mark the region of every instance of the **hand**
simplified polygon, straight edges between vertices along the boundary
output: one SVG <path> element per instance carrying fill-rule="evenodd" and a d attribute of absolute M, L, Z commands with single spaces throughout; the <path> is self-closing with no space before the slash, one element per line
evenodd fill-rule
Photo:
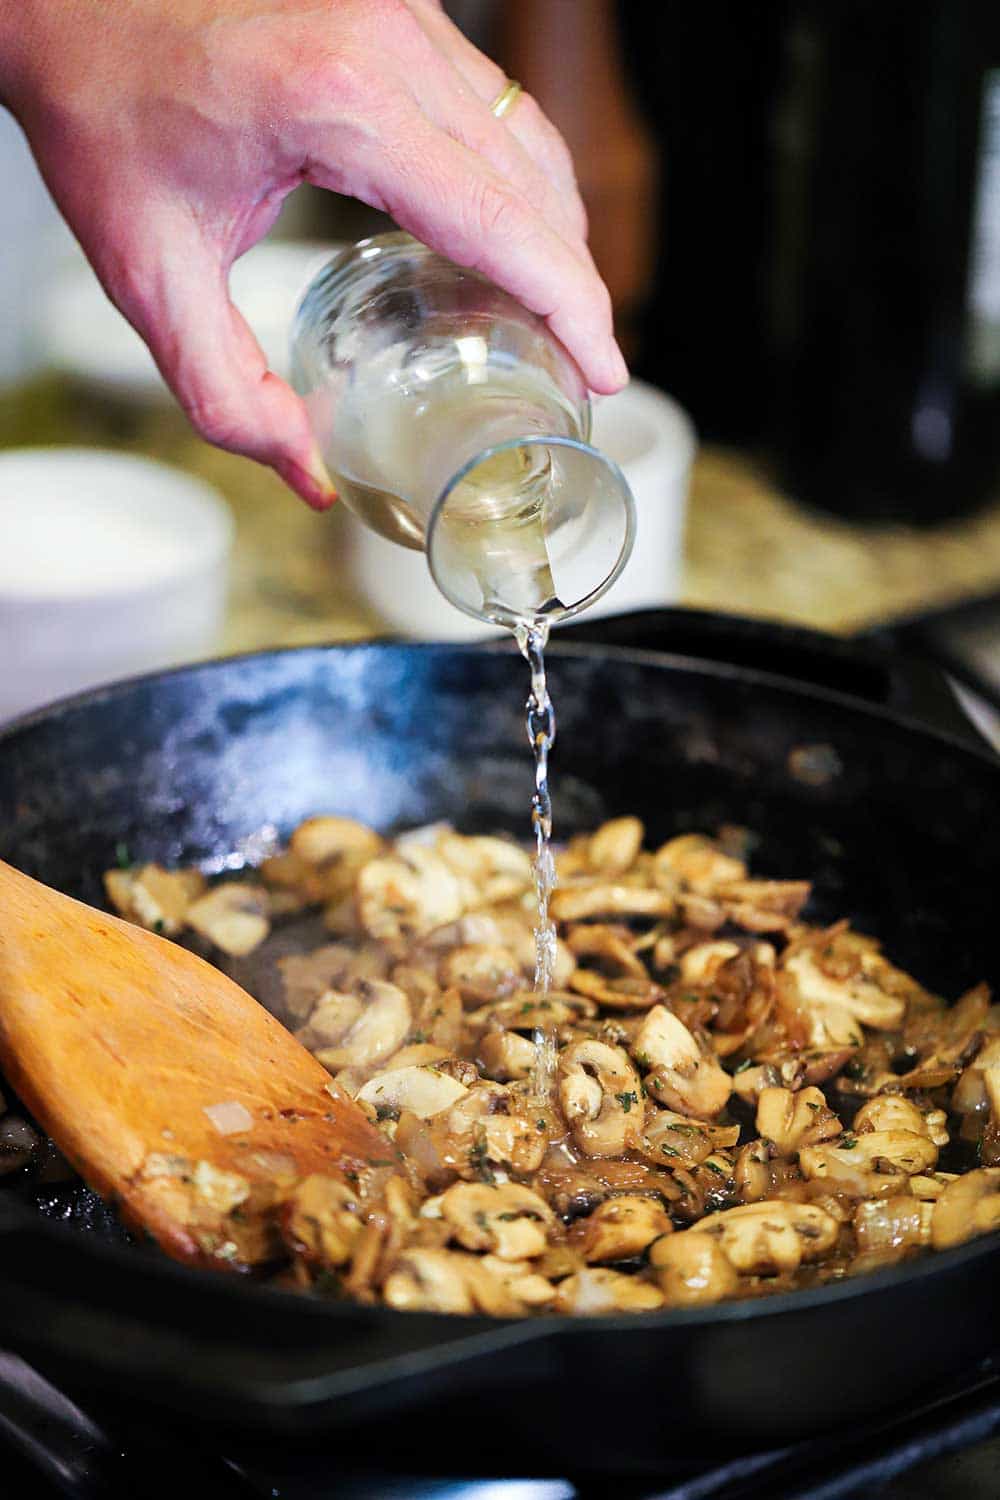
<path fill-rule="evenodd" d="M 109 295 L 149 345 L 160 369 L 198 431 L 211 442 L 270 464 L 311 505 L 324 509 L 335 497 L 299 398 L 270 371 L 249 327 L 228 298 L 231 263 L 268 232 L 286 195 L 303 180 L 350 195 L 389 213 L 399 225 L 458 263 L 478 269 L 543 317 L 576 358 L 594 391 L 613 392 L 628 378 L 612 334 L 610 300 L 585 245 L 585 218 L 565 143 L 530 98 L 522 96 L 506 120 L 496 121 L 488 109 L 504 82 L 501 70 L 469 43 L 431 0 L 61 0 L 0 0 L 0 88 L 23 127 L 51 191 Z"/>

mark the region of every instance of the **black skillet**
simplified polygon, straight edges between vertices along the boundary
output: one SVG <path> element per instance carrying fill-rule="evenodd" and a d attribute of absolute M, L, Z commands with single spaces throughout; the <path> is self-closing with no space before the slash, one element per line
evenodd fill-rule
<path fill-rule="evenodd" d="M 554 1472 L 652 1468 L 677 1455 L 717 1456 L 722 1446 L 777 1443 L 926 1398 L 945 1377 L 1000 1349 L 1000 1236 L 824 1290 L 695 1312 L 612 1319 L 499 1323 L 313 1301 L 170 1265 L 149 1250 L 124 1244 L 110 1216 L 81 1188 L 0 1191 L 0 1340 L 73 1388 L 100 1388 L 242 1434 L 295 1433 L 345 1456 L 433 1469 Z M 932 731 L 911 717 L 913 695 L 881 657 L 788 631 L 701 620 L 716 649 L 737 640 L 737 663 L 573 643 L 551 648 L 551 678 L 560 726 L 554 764 L 555 814 L 560 836 L 626 810 L 642 814 L 653 842 L 678 831 L 742 823 L 757 835 L 756 869 L 814 880 L 813 918 L 844 916 L 882 937 L 892 957 L 951 998 L 981 978 L 996 980 L 1000 881 L 1000 763 L 954 734 Z M 124 842 L 132 858 L 219 865 L 250 852 L 268 824 L 283 832 L 317 809 L 350 813 L 388 829 L 452 816 L 464 829 L 524 832 L 530 780 L 523 725 L 525 666 L 509 649 L 377 645 L 278 652 L 183 670 L 100 691 L 34 716 L 0 735 L 0 856 L 76 896 L 100 900 L 100 874 Z M 690 617 L 655 616 L 643 621 L 646 637 L 692 641 Z"/>

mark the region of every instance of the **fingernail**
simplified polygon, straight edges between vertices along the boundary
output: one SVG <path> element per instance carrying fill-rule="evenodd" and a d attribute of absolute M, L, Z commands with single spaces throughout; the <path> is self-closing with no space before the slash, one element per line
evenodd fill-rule
<path fill-rule="evenodd" d="M 614 341 L 613 348 L 612 373 L 617 382 L 623 386 L 628 383 L 630 376 L 627 364 L 618 344 Z"/>
<path fill-rule="evenodd" d="M 310 461 L 309 472 L 320 489 L 331 497 L 331 503 L 338 498 L 336 488 L 318 446 L 313 449 Z"/>
<path fill-rule="evenodd" d="M 330 508 L 339 498 L 321 458 L 317 463 L 311 462 L 308 469 L 294 460 L 280 459 L 273 466 L 283 480 L 301 496 L 312 509 L 322 512 Z"/>

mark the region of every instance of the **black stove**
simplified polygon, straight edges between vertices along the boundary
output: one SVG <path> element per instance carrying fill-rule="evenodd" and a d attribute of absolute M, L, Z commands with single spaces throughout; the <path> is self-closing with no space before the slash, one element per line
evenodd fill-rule
<path fill-rule="evenodd" d="M 1000 1493 L 1000 1357 L 965 1371 L 915 1408 L 866 1424 L 776 1449 L 734 1453 L 721 1446 L 717 1459 L 679 1462 L 650 1477 L 573 1474 L 546 1478 L 406 1473 L 405 1439 L 387 1423 L 384 1446 L 363 1471 L 338 1460 L 337 1453 L 288 1441 L 236 1446 L 129 1403 L 54 1384 L 15 1355 L 0 1353 L 0 1495 L 11 1500 L 43 1500 L 64 1495 L 80 1500 L 162 1500 L 212 1495 L 213 1500 L 605 1500 L 868 1500 L 996 1500 Z M 1000 750 L 1000 601 L 995 599 L 930 620 L 911 621 L 893 633 L 881 632 L 865 645 L 832 643 L 806 633 L 784 632 L 785 659 L 774 661 L 774 639 L 763 626 L 758 640 L 744 621 L 734 635 L 723 619 L 659 613 L 573 627 L 566 636 L 722 658 L 824 682 L 860 696 L 878 697 L 981 747 L 984 739 Z"/>
<path fill-rule="evenodd" d="M 850 1500 L 946 1500 L 995 1500 L 1000 1488 L 1000 1363 L 981 1365 L 908 1414 L 782 1448 L 725 1456 L 715 1463 L 680 1463 L 650 1479 L 595 1477 L 514 1478 L 477 1476 L 415 1477 L 393 1471 L 391 1431 L 386 1431 L 386 1449 L 366 1471 L 341 1466 L 335 1453 L 299 1450 L 291 1443 L 248 1450 L 213 1446 L 204 1436 L 116 1407 L 111 1409 L 59 1390 L 14 1355 L 0 1355 L 0 1473 L 8 1500 L 44 1500 L 65 1495 L 81 1500 L 156 1500 L 212 1495 L 213 1500 L 604 1500 Z"/>

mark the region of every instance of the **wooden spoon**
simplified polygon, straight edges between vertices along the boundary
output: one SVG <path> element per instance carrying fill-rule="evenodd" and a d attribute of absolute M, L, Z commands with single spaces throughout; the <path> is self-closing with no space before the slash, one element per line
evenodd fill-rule
<path fill-rule="evenodd" d="M 209 964 L 170 941 L 64 896 L 0 862 L 0 1066 L 21 1099 L 94 1191 L 117 1204 L 126 1223 L 147 1230 L 171 1256 L 191 1262 L 243 1265 L 272 1258 L 279 1246 L 275 1209 L 297 1179 L 319 1172 L 363 1181 L 372 1167 L 398 1164 L 398 1153 L 289 1032 L 242 989 Z"/>

